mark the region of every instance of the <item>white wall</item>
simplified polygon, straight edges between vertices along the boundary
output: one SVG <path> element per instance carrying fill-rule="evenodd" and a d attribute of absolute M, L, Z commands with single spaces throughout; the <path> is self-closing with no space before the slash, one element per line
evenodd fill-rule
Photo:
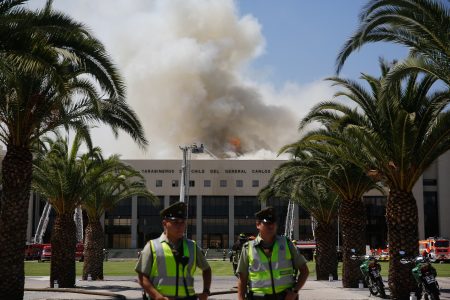
<path fill-rule="evenodd" d="M 439 222 L 439 226 L 440 232 L 442 237 L 450 238 L 450 215 L 449 217 L 450 209 L 450 152 L 447 152 L 438 159 L 438 200 Z"/>

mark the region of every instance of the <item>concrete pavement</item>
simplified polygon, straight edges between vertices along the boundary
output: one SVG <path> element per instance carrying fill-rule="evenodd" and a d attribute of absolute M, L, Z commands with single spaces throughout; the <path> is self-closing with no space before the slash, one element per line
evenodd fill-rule
<path fill-rule="evenodd" d="M 104 281 L 83 281 L 78 278 L 76 283 L 77 291 L 91 293 L 97 293 L 96 295 L 79 293 L 63 292 L 62 289 L 51 289 L 54 291 L 42 290 L 49 287 L 49 276 L 27 276 L 25 284 L 26 291 L 24 299 L 28 300 L 47 299 L 123 299 L 142 300 L 141 289 L 136 281 L 136 277 L 126 276 L 108 276 Z M 308 299 L 320 300 L 333 299 L 338 300 L 377 299 L 374 297 L 369 297 L 368 289 L 346 289 L 342 288 L 342 284 L 340 280 L 331 282 L 325 281 L 317 281 L 311 278 L 306 283 L 304 287 L 299 294 L 299 300 Z M 211 295 L 210 300 L 218 299 L 229 300 L 236 299 L 236 278 L 231 276 L 218 276 L 213 278 L 211 290 L 212 293 L 223 291 L 232 292 L 232 294 L 218 295 Z M 441 299 L 450 299 L 450 278 L 438 278 L 441 288 Z M 195 282 L 196 291 L 202 291 L 201 277 L 196 277 Z M 30 290 L 26 289 L 38 289 L 42 291 Z M 109 293 L 108 295 L 103 293 Z"/>

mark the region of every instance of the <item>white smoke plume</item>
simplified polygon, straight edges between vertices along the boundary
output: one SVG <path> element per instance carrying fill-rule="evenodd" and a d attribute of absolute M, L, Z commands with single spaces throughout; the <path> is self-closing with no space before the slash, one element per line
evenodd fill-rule
<path fill-rule="evenodd" d="M 179 158 L 181 154 L 177 146 L 195 143 L 205 143 L 211 152 L 220 157 L 252 156 L 264 153 L 263 157 L 268 157 L 267 153 L 274 153 L 283 145 L 294 141 L 297 137 L 297 125 L 301 117 L 324 90 L 328 96 L 330 89 L 323 83 L 316 84 L 321 88 L 310 93 L 310 87 L 301 87 L 289 82 L 278 92 L 268 83 L 258 83 L 242 75 L 243 71 L 253 59 L 264 52 L 265 43 L 260 24 L 253 16 L 240 16 L 233 0 L 133 0 L 79 0 L 75 1 L 54 1 L 54 6 L 88 25 L 99 39 L 103 41 L 124 76 L 127 86 L 128 101 L 138 114 L 150 143 L 149 151 L 144 154 L 123 132 L 119 140 L 114 140 L 108 129 L 102 128 L 95 131 L 94 142 L 108 152 L 121 154 L 125 158 Z M 44 1 L 31 1 L 33 7 L 42 7 Z"/>

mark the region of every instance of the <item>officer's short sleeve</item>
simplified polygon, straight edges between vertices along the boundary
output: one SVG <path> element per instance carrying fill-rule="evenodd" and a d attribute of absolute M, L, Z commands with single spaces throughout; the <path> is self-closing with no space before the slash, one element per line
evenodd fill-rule
<path fill-rule="evenodd" d="M 290 240 L 288 243 L 290 250 L 291 254 L 293 257 L 294 265 L 296 269 L 298 269 L 302 266 L 307 263 L 307 262 L 303 255 L 299 254 L 296 248 Z"/>
<path fill-rule="evenodd" d="M 210 266 L 205 257 L 203 253 L 201 248 L 196 244 L 196 257 L 197 267 L 202 270 L 206 270 L 206 269 L 210 268 Z"/>
<path fill-rule="evenodd" d="M 150 272 L 152 267 L 153 259 L 150 244 L 150 242 L 148 242 L 141 252 L 137 263 L 135 269 L 136 272 L 144 274 L 148 276 L 150 275 Z"/>
<path fill-rule="evenodd" d="M 249 272 L 248 271 L 249 264 L 248 257 L 248 245 L 246 242 L 243 247 L 241 252 L 237 267 L 236 272 L 237 276 L 238 274 L 239 273 L 244 275 L 248 275 Z"/>

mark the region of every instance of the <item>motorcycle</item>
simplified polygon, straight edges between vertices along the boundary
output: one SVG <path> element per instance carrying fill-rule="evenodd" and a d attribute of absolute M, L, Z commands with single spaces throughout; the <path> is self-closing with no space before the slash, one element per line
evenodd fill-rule
<path fill-rule="evenodd" d="M 439 285 L 436 279 L 437 274 L 436 270 L 432 265 L 428 257 L 418 256 L 414 258 L 403 258 L 399 261 L 403 264 L 407 264 L 414 263 L 415 265 L 412 271 L 413 276 L 417 284 L 417 290 L 415 294 L 418 300 L 420 300 L 423 294 L 425 300 L 440 300 L 440 296 Z M 404 251 L 400 251 L 400 255 L 404 255 Z"/>
<path fill-rule="evenodd" d="M 362 262 L 360 266 L 360 269 L 364 277 L 365 284 L 369 289 L 370 294 L 375 296 L 379 296 L 381 298 L 386 298 L 385 287 L 380 273 L 381 269 L 381 266 L 376 259 L 372 256 L 358 256 L 354 254 L 351 257 L 351 259 L 356 260 L 361 260 Z M 354 249 L 350 250 L 355 253 Z"/>

